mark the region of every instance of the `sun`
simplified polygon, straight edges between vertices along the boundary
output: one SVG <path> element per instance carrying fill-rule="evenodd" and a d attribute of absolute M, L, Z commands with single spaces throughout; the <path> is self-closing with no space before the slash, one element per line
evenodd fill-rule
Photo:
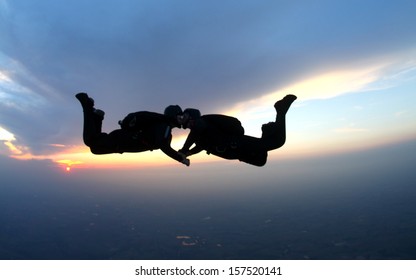
<path fill-rule="evenodd" d="M 55 162 L 61 166 L 67 172 L 71 172 L 73 164 L 74 165 L 78 165 L 83 163 L 82 161 L 66 160 L 56 160 Z"/>

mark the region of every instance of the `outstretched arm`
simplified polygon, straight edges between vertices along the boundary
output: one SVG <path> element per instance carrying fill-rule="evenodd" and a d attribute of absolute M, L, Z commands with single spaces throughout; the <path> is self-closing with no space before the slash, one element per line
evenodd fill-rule
<path fill-rule="evenodd" d="M 196 146 L 191 149 L 184 155 L 189 156 L 190 156 L 198 153 L 204 150 L 201 146 L 196 145 Z"/>
<path fill-rule="evenodd" d="M 173 159 L 187 166 L 191 165 L 190 164 L 190 160 L 188 159 L 182 154 L 174 150 L 171 146 L 171 142 L 172 138 L 171 129 L 170 127 L 166 127 L 165 130 L 163 140 L 160 141 L 159 145 L 161 150 L 167 155 Z"/>
<path fill-rule="evenodd" d="M 189 133 L 187 138 L 183 146 L 180 150 L 180 152 L 184 154 L 188 154 L 191 147 L 195 142 L 195 138 L 196 138 L 195 132 L 191 130 L 191 132 Z"/>
<path fill-rule="evenodd" d="M 190 160 L 186 158 L 186 156 L 176 151 L 169 145 L 165 146 L 165 145 L 161 147 L 161 149 L 165 154 L 174 159 L 187 166 L 191 165 L 190 164 Z"/>
<path fill-rule="evenodd" d="M 198 153 L 203 150 L 197 143 L 198 143 L 201 137 L 201 130 L 197 127 L 193 128 L 195 129 L 191 129 L 190 133 L 189 133 L 185 142 L 183 146 L 179 151 L 181 153 L 187 156 L 189 156 Z M 195 147 L 191 149 L 191 148 L 195 143 Z"/>

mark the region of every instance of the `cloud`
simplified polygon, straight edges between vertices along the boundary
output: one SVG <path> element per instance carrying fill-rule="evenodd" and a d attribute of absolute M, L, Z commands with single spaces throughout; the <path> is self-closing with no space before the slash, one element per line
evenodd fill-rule
<path fill-rule="evenodd" d="M 168 104 L 179 104 L 185 107 L 199 107 L 203 113 L 229 112 L 247 119 L 260 120 L 274 118 L 272 104 L 289 90 L 298 95 L 300 100 L 329 98 L 353 91 L 360 91 L 380 80 L 388 61 L 388 55 L 406 52 L 415 46 L 413 3 L 363 1 L 340 3 L 323 0 L 312 3 L 297 3 L 277 1 L 239 1 L 238 5 L 232 2 L 210 1 L 125 1 L 114 3 L 98 1 L 72 1 L 70 5 L 66 2 L 47 0 L 39 2 L 0 1 L 0 115 L 1 125 L 10 131 L 36 155 L 54 153 L 56 148 L 49 144 L 73 145 L 81 142 L 82 115 L 80 107 L 74 97 L 75 92 L 86 91 L 95 98 L 97 106 L 106 111 L 105 131 L 117 128 L 117 121 L 129 112 L 141 110 L 162 111 Z M 391 84 L 396 77 L 384 82 Z M 412 69 L 406 76 L 411 77 Z"/>
<path fill-rule="evenodd" d="M 0 141 L 10 141 L 15 140 L 15 138 L 13 134 L 1 127 L 0 128 Z"/>
<path fill-rule="evenodd" d="M 345 134 L 358 133 L 367 132 L 368 130 L 369 129 L 355 127 L 355 125 L 351 125 L 346 127 L 340 128 L 338 128 L 334 130 L 336 133 L 341 133 Z"/>
<path fill-rule="evenodd" d="M 191 5 L 186 1 L 177 1 L 174 5 L 164 0 L 162 6 L 147 0 L 139 3 L 105 4 L 94 2 L 75 1 L 70 5 L 59 5 L 52 1 L 46 1 L 39 4 L 10 4 L 10 14 L 18 12 L 20 16 L 13 19 L 5 25 L 10 31 L 3 30 L 8 43 L 7 54 L 21 62 L 42 81 L 63 93 L 68 94 L 77 90 L 88 90 L 106 103 L 113 99 L 115 94 L 123 97 L 118 101 L 121 108 L 130 108 L 132 98 L 139 104 L 157 109 L 176 100 L 209 109 L 230 104 L 272 91 L 294 82 L 300 76 L 310 76 L 320 68 L 370 55 L 377 55 L 393 48 L 389 43 L 397 34 L 387 30 L 382 38 L 375 38 L 376 32 L 386 27 L 384 5 L 379 3 L 369 14 L 371 5 L 367 2 L 361 5 L 360 12 L 351 4 L 340 7 L 327 1 L 321 1 L 312 5 L 290 5 L 285 3 L 240 1 L 238 6 L 225 3 L 207 3 L 201 2 Z M 408 17 L 405 12 L 399 20 L 400 31 L 406 33 L 405 23 Z M 161 96 L 167 103 L 160 105 Z M 336 20 L 336 27 L 329 22 Z"/>
<path fill-rule="evenodd" d="M 0 155 L 9 155 L 13 157 L 23 157 L 26 153 L 28 149 L 25 147 L 21 146 L 16 143 L 16 139 L 14 135 L 12 133 L 1 127 L 0 128 L 0 144 L 2 144 L 0 147 Z"/>
<path fill-rule="evenodd" d="M 43 106 L 47 102 L 45 98 L 35 92 L 30 88 L 21 85 L 14 79 L 13 74 L 6 73 L 0 71 L 0 90 L 1 88 L 0 96 L 1 106 L 6 107 L 20 111 L 26 111 L 38 109 Z M 23 72 L 27 78 L 30 76 L 20 70 L 20 71 L 15 69 L 14 71 Z M 0 61 L 4 62 L 4 59 L 0 59 Z M 9 67 L 9 71 L 11 70 Z"/>
<path fill-rule="evenodd" d="M 26 154 L 21 147 L 16 146 L 13 142 L 14 141 L 5 141 L 4 144 L 8 148 L 12 155 L 12 157 L 18 158 L 22 158 L 25 157 L 25 153 Z"/>
<path fill-rule="evenodd" d="M 298 97 L 298 101 L 304 102 L 310 100 L 334 98 L 341 95 L 368 91 L 394 87 L 400 84 L 405 79 L 414 79 L 416 62 L 414 59 L 416 56 L 414 49 L 404 55 L 402 54 L 396 57 L 382 58 L 371 65 L 358 62 L 354 68 L 338 68 L 334 67 L 331 71 L 317 74 L 297 81 L 282 88 L 277 91 L 252 99 L 240 102 L 228 111 L 230 114 L 237 115 L 243 112 L 257 116 L 262 115 L 257 113 L 265 110 L 265 107 L 269 107 L 277 101 L 287 94 L 294 94 Z M 360 65 L 367 65 L 364 67 Z"/>

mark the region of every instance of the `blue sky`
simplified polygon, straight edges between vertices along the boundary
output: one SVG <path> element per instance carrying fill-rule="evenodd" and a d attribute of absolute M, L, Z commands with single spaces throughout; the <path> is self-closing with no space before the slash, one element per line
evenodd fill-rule
<path fill-rule="evenodd" d="M 177 165 L 159 152 L 98 157 L 90 154 L 81 140 L 82 120 L 81 109 L 73 94 L 84 90 L 96 99 L 96 106 L 107 112 L 103 130 L 109 131 L 118 127 L 116 122 L 130 112 L 140 110 L 161 111 L 169 104 L 200 108 L 203 113 L 226 113 L 240 118 L 248 134 L 259 137 L 261 124 L 274 119 L 273 103 L 289 92 L 299 97 L 289 112 L 287 122 L 288 142 L 282 149 L 269 153 L 270 162 L 281 159 L 354 151 L 415 139 L 416 114 L 413 105 L 416 101 L 416 35 L 414 30 L 416 5 L 413 1 L 119 1 L 15 1 L 0 0 L 0 152 L 2 156 L 23 159 L 49 160 L 57 164 L 92 167 L 104 166 L 110 161 L 120 168 L 158 164 Z M 217 159 L 204 154 L 190 159 L 195 163 Z M 178 132 L 176 146 L 180 148 L 184 134 Z"/>

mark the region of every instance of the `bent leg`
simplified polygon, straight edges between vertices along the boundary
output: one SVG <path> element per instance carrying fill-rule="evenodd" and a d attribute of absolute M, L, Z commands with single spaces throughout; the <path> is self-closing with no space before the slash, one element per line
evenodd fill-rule
<path fill-rule="evenodd" d="M 276 102 L 274 106 L 276 110 L 276 121 L 267 123 L 262 126 L 262 135 L 261 139 L 264 146 L 268 151 L 273 150 L 279 148 L 285 144 L 286 138 L 286 114 L 291 105 L 297 98 L 296 96 L 292 95 L 287 95 L 281 100 Z"/>
<path fill-rule="evenodd" d="M 151 148 L 144 142 L 137 139 L 133 138 L 131 133 L 125 130 L 121 129 L 116 129 L 109 133 L 100 133 L 93 138 L 89 146 L 92 153 L 97 155 L 114 153 L 135 152 L 140 152 L 147 151 Z"/>
<path fill-rule="evenodd" d="M 94 101 L 85 93 L 80 93 L 75 96 L 80 102 L 82 106 L 83 110 L 84 121 L 83 130 L 83 140 L 86 146 L 90 147 L 91 151 L 95 154 L 100 154 L 113 153 L 114 148 L 111 146 L 115 146 L 109 143 L 113 142 L 109 138 L 108 134 L 101 132 L 102 128 L 102 124 L 104 112 L 100 110 L 96 110 L 94 107 Z"/>
<path fill-rule="evenodd" d="M 239 148 L 239 155 L 238 159 L 243 162 L 260 167 L 265 165 L 267 161 L 267 150 L 265 149 L 261 139 L 254 137 L 245 135 L 240 139 Z"/>
<path fill-rule="evenodd" d="M 149 146 L 144 142 L 132 137 L 131 133 L 122 129 L 117 129 L 107 134 L 102 132 L 102 124 L 104 112 L 94 108 L 94 101 L 85 93 L 80 93 L 75 96 L 80 102 L 83 108 L 84 119 L 83 138 L 84 142 L 91 150 L 92 154 L 104 154 L 130 152 L 140 152 L 149 150 Z"/>
<path fill-rule="evenodd" d="M 265 152 L 255 153 L 249 153 L 241 155 L 239 159 L 241 161 L 252 165 L 260 167 L 265 165 L 267 161 L 267 152 L 263 151 Z"/>
<path fill-rule="evenodd" d="M 223 155 L 218 154 L 216 155 L 229 159 L 237 159 L 243 162 L 260 167 L 265 165 L 267 161 L 267 150 L 265 149 L 261 139 L 247 135 L 243 135 L 243 136 L 236 140 L 234 148 L 230 146 Z"/>
<path fill-rule="evenodd" d="M 124 134 L 122 130 L 118 129 L 119 130 L 115 130 L 108 134 L 106 133 L 100 133 L 94 136 L 91 140 L 88 146 L 89 146 L 92 153 L 98 155 L 114 153 L 120 153 L 124 152 L 123 147 L 120 147 L 119 142 L 120 144 L 120 139 Z"/>

